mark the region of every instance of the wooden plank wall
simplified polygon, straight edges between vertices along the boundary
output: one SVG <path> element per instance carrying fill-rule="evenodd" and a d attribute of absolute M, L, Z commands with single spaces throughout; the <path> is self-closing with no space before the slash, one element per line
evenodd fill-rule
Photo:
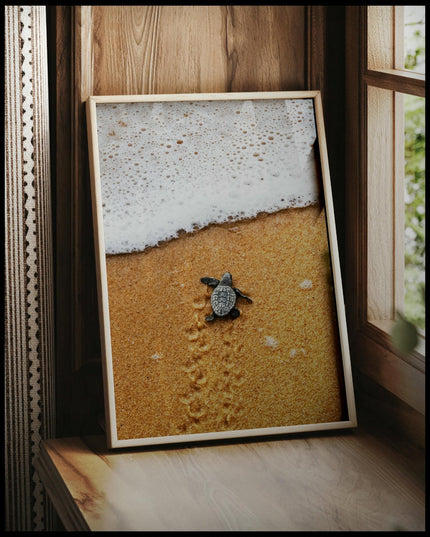
<path fill-rule="evenodd" d="M 55 211 L 57 394 L 57 436 L 93 432 L 96 427 L 96 413 L 102 410 L 101 396 L 100 351 L 88 159 L 84 104 L 88 95 L 296 90 L 321 89 L 326 116 L 339 107 L 337 99 L 342 88 L 334 83 L 328 100 L 326 58 L 326 12 L 335 8 L 320 6 L 48 6 L 48 26 L 51 96 L 52 150 Z M 338 151 L 338 136 L 330 135 L 339 125 L 336 115 L 327 129 L 328 146 Z M 343 204 L 342 188 L 334 189 L 335 206 Z M 329 18 L 332 22 L 343 16 L 341 10 Z"/>

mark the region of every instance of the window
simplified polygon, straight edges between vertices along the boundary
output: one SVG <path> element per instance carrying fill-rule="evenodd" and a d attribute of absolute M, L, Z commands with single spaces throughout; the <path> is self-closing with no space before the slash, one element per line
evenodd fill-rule
<path fill-rule="evenodd" d="M 425 47 L 424 6 L 355 6 L 346 8 L 347 34 L 347 111 L 348 115 L 347 176 L 348 209 L 347 236 L 350 250 L 348 268 L 348 295 L 350 299 L 353 359 L 361 370 L 420 412 L 424 412 L 424 378 L 425 304 L 424 297 L 425 159 L 425 73 L 424 67 Z M 400 324 L 409 327 L 411 322 L 418 330 L 417 345 L 409 348 L 397 344 L 397 339 L 392 337 Z"/>
<path fill-rule="evenodd" d="M 424 123 L 424 98 L 419 96 L 420 88 L 410 88 L 412 69 L 421 68 L 422 49 L 420 41 L 423 31 L 414 31 L 420 20 L 424 20 L 423 7 L 416 5 L 412 11 L 409 6 L 368 6 L 367 107 L 368 201 L 368 319 L 383 330 L 389 332 L 395 319 L 401 315 L 419 329 L 422 348 L 424 332 L 424 212 L 424 152 L 425 148 Z"/>

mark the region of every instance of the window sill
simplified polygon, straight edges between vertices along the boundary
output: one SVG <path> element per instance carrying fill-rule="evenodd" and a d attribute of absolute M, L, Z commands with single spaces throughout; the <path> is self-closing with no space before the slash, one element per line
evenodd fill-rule
<path fill-rule="evenodd" d="M 416 466 L 417 456 L 415 450 L 399 452 L 391 443 L 358 428 L 353 432 L 281 438 L 275 440 L 205 445 L 158 450 L 136 449 L 109 451 L 103 436 L 57 439 L 44 441 L 35 466 L 66 530 L 121 531 L 257 531 L 371 531 L 400 530 L 423 531 L 425 526 L 425 505 L 424 474 Z"/>
<path fill-rule="evenodd" d="M 425 372 L 425 336 L 421 333 L 419 333 L 417 346 L 412 353 L 402 354 L 398 351 L 394 351 L 400 359 L 402 359 L 420 371 Z M 373 320 L 369 322 L 369 329 L 376 331 L 374 337 L 378 339 L 383 344 L 390 348 L 390 335 L 392 331 L 395 323 L 393 320 Z"/>
<path fill-rule="evenodd" d="M 423 415 L 425 414 L 425 364 L 422 356 L 417 353 L 411 354 L 406 357 L 401 357 L 390 350 L 387 333 L 371 323 L 366 323 L 361 329 L 356 331 L 355 336 L 351 342 L 351 347 L 353 351 L 353 365 L 363 373 L 379 384 L 384 388 L 395 395 L 404 402 Z"/>

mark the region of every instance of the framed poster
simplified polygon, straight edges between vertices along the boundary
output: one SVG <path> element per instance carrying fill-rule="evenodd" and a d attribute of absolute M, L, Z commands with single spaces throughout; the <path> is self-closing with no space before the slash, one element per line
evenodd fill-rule
<path fill-rule="evenodd" d="M 110 448 L 355 427 L 356 419 L 346 325 L 320 92 L 289 92 L 157 95 L 89 97 L 87 111 L 105 391 L 107 439 Z"/>

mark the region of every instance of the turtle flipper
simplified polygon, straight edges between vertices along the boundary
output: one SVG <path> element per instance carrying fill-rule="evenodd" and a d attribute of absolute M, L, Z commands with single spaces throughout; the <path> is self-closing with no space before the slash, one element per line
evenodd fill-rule
<path fill-rule="evenodd" d="M 211 315 L 206 317 L 205 320 L 208 322 L 214 321 L 215 317 L 215 315 L 213 312 Z"/>
<path fill-rule="evenodd" d="M 248 300 L 248 301 L 252 302 L 252 299 L 249 297 L 245 295 L 237 288 L 233 288 L 233 289 L 236 294 L 237 295 Z"/>
<path fill-rule="evenodd" d="M 233 308 L 230 313 L 231 318 L 234 319 L 240 316 L 240 312 L 239 309 L 235 308 Z"/>
<path fill-rule="evenodd" d="M 210 286 L 216 287 L 220 282 L 218 279 L 209 277 L 202 277 L 201 280 L 201 282 Z"/>

